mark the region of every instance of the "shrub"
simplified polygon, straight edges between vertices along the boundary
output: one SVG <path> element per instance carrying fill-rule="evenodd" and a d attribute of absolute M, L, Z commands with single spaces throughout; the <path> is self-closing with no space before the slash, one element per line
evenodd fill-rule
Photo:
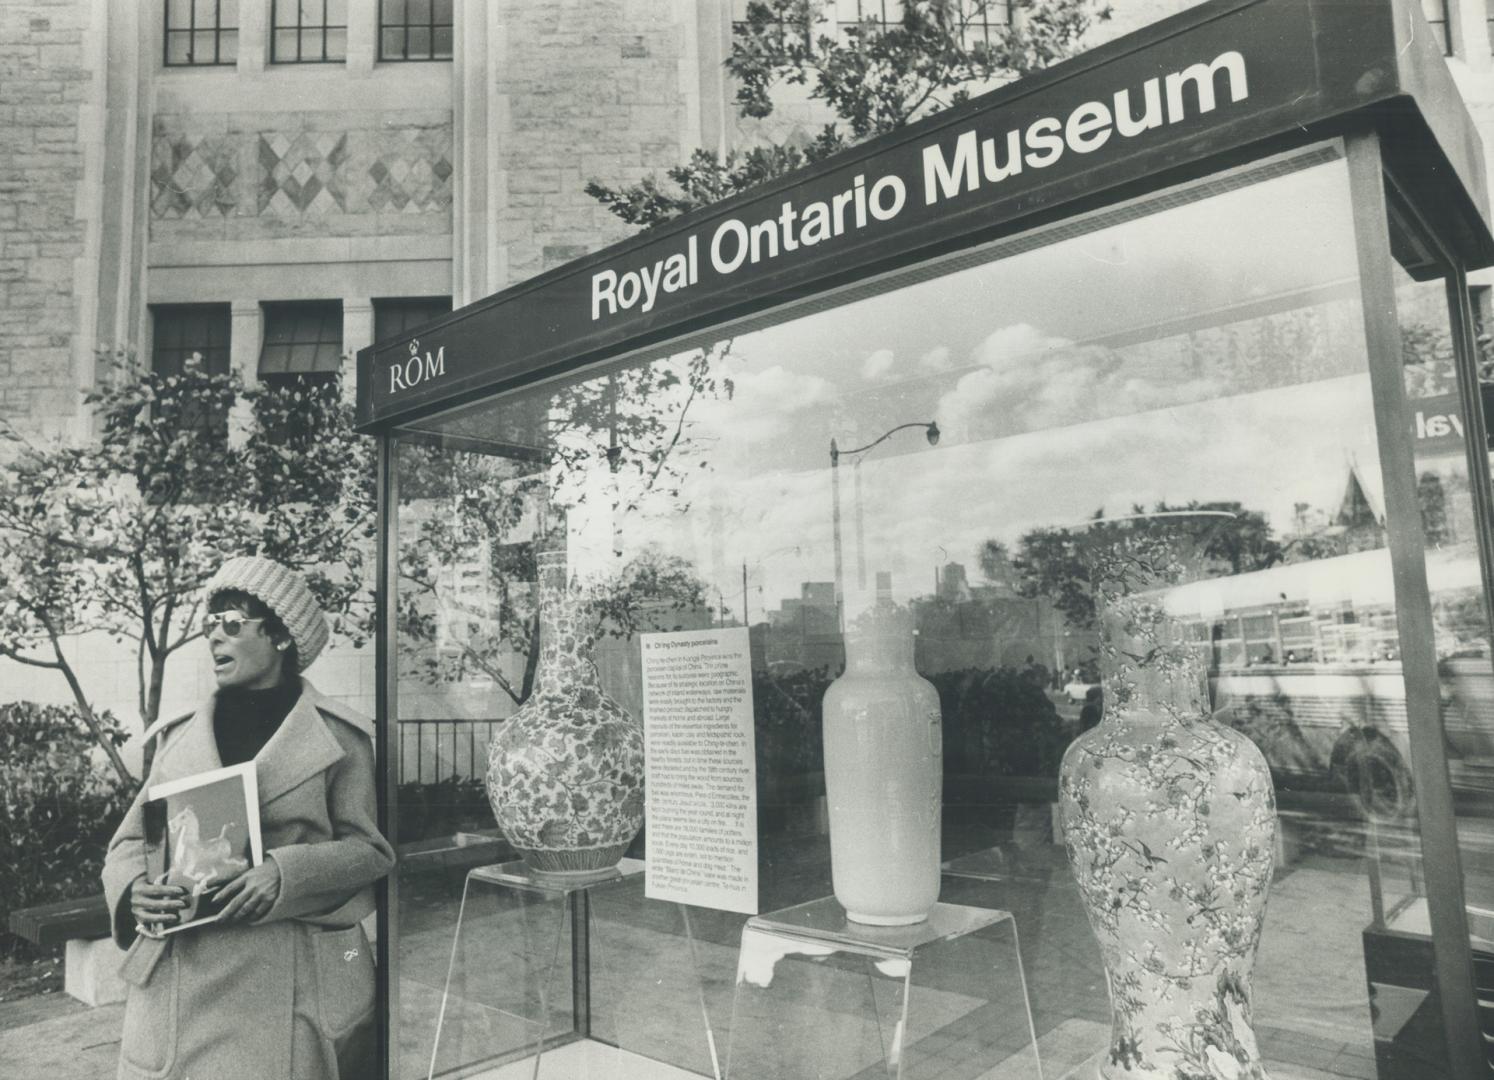
<path fill-rule="evenodd" d="M 96 766 L 91 755 L 96 742 L 74 707 L 19 702 L 0 704 L 0 955 L 18 954 L 25 943 L 8 932 L 9 917 L 12 910 L 84 896 L 100 891 L 99 877 L 106 845 L 133 795 L 114 774 Z M 124 740 L 124 732 L 107 712 L 98 717 L 106 733 L 116 746 Z"/>
<path fill-rule="evenodd" d="M 398 842 L 403 843 L 439 837 L 449 837 L 459 832 L 493 828 L 494 820 L 482 778 L 464 778 L 455 775 L 432 783 L 409 781 L 399 784 L 399 807 Z"/>

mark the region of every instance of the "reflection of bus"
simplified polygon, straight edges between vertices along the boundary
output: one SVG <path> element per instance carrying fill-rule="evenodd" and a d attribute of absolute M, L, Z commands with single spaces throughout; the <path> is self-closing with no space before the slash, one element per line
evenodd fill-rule
<path fill-rule="evenodd" d="M 1211 649 L 1211 694 L 1219 716 L 1249 735 L 1266 754 L 1281 787 L 1344 787 L 1357 797 L 1366 814 L 1379 818 L 1404 817 L 1413 807 L 1405 685 L 1400 660 L 1389 553 L 1382 549 L 1281 566 L 1238 576 L 1200 580 L 1169 591 L 1165 606 Z M 1426 567 L 1433 604 L 1442 711 L 1454 788 L 1464 795 L 1487 794 L 1494 779 L 1494 675 L 1484 621 L 1479 570 L 1474 552 L 1467 550 L 1430 553 Z"/>

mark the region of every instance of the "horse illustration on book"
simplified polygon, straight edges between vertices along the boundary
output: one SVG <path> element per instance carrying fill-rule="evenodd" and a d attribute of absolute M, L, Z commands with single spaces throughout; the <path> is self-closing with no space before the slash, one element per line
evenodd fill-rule
<path fill-rule="evenodd" d="M 191 805 L 186 805 L 168 820 L 171 865 L 170 882 L 190 885 L 188 910 L 182 914 L 181 922 L 188 922 L 197 917 L 200 898 L 214 888 L 226 882 L 248 868 L 248 860 L 234 854 L 232 841 L 226 835 L 235 822 L 225 822 L 216 837 L 203 839 L 199 817 Z"/>

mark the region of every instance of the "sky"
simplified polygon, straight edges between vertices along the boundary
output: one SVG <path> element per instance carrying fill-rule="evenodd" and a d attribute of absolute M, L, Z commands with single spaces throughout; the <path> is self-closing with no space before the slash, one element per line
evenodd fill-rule
<path fill-rule="evenodd" d="M 864 531 L 867 574 L 890 570 L 899 599 L 928 593 L 938 565 L 958 561 L 978 581 L 977 551 L 988 538 L 1011 544 L 1032 527 L 1074 524 L 1100 509 L 1113 516 L 1141 503 L 1231 500 L 1265 513 L 1279 534 L 1290 528 L 1297 502 L 1330 512 L 1341 502 L 1351 465 L 1377 499 L 1379 481 L 1344 163 L 1330 159 L 1251 183 L 1229 175 L 954 257 L 932 274 L 911 275 L 845 304 L 823 298 L 772 325 L 735 336 L 714 365 L 716 392 L 690 396 L 686 352 L 649 361 L 682 376 L 679 385 L 622 409 L 653 410 L 658 429 L 648 444 L 627 449 L 639 459 L 668 445 L 669 471 L 646 492 L 638 468 L 607 469 L 603 458 L 556 468 L 555 486 L 569 502 L 573 565 L 583 574 L 606 574 L 630 555 L 650 547 L 684 558 L 739 611 L 744 563 L 753 619 L 807 582 L 832 580 L 834 568 L 831 438 L 845 452 L 900 424 L 937 422 L 942 438 L 931 447 L 918 427 L 899 432 L 867 454 L 841 456 L 839 506 L 848 589 L 854 587 L 858 506 Z M 462 421 L 534 429 L 533 412 L 559 407 L 551 389 L 536 389 Z M 604 445 L 606 432 L 571 432 L 572 446 Z M 619 514 L 612 506 L 637 500 L 637 509 Z"/>

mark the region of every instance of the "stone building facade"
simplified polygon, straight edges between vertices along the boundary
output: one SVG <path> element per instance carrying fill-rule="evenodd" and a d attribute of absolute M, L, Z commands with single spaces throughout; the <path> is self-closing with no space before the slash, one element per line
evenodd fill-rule
<path fill-rule="evenodd" d="M 583 191 L 587 180 L 626 184 L 681 161 L 696 147 L 724 149 L 759 138 L 811 133 L 821 118 L 805 98 L 788 95 L 768 126 L 738 122 L 723 65 L 742 0 L 441 0 L 410 4 L 273 5 L 267 0 L 188 5 L 162 0 L 10 0 L 0 7 L 0 417 L 31 439 L 83 439 L 91 432 L 81 398 L 98 379 L 98 352 L 121 349 L 167 363 L 184 325 L 216 327 L 214 362 L 237 369 L 249 383 L 278 372 L 266 340 L 315 343 L 346 357 L 384 333 L 493 292 L 622 237 L 628 230 Z M 1494 90 L 1487 23 L 1494 0 L 1425 0 L 1465 94 L 1494 147 Z M 330 688 L 371 706 L 372 656 L 336 649 L 318 670 Z M 1114 0 L 1114 17 L 1094 29 L 1096 43 L 1190 6 L 1198 0 Z M 115 665 L 108 704 L 127 717 L 133 710 L 133 656 L 108 660 L 90 652 L 90 666 Z M 0 673 L 6 696 L 66 700 L 65 687 L 10 669 Z M 345 25 L 274 26 L 301 11 L 345 9 Z M 193 700 L 202 688 L 193 678 L 173 677 L 167 709 Z M 216 32 L 181 22 L 194 7 L 220 19 Z M 829 0 L 840 19 L 855 19 L 858 0 Z M 290 364 L 326 365 L 292 348 Z"/>

